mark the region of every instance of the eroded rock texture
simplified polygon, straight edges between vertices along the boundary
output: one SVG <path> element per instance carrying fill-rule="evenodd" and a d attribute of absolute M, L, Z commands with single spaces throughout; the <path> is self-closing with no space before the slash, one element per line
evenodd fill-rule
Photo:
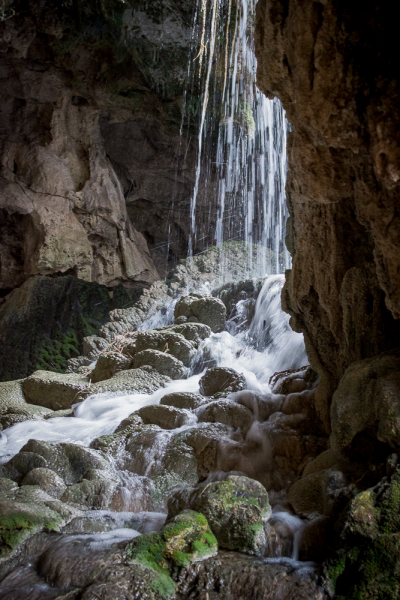
<path fill-rule="evenodd" d="M 42 360 L 45 345 L 47 354 L 55 354 L 47 347 L 72 335 L 75 349 L 43 361 L 45 366 L 59 370 L 60 362 L 79 353 L 83 336 L 95 331 L 107 320 L 110 309 L 129 307 L 145 288 L 161 277 L 187 253 L 190 196 L 193 188 L 196 142 L 180 135 L 183 89 L 186 79 L 194 6 L 186 0 L 149 3 L 140 0 L 124 3 L 117 0 L 102 2 L 8 0 L 0 8 L 0 292 L 3 358 L 0 379 L 9 379 L 29 374 Z M 80 324 L 64 316 L 80 309 L 85 282 L 90 282 L 91 305 L 95 307 L 94 323 L 88 313 Z M 56 281 L 63 274 L 77 279 L 76 283 Z M 121 285 L 127 290 L 121 297 Z"/>
<path fill-rule="evenodd" d="M 84 279 L 113 286 L 122 281 L 152 283 L 166 267 L 165 252 L 160 262 L 156 249 L 151 258 L 147 243 L 153 246 L 166 241 L 165 211 L 169 211 L 173 187 L 178 188 L 177 198 L 189 200 L 191 185 L 177 173 L 178 154 L 188 150 L 179 135 L 181 115 L 180 98 L 186 73 L 185 63 L 190 42 L 192 5 L 182 1 L 158 3 L 147 8 L 144 2 L 121 3 L 115 0 L 101 3 L 94 0 L 87 3 L 20 0 L 12 3 L 6 19 L 0 19 L 1 85 L 1 159 L 0 203 L 1 215 L 0 288 L 5 292 L 21 284 L 32 275 L 70 272 Z M 172 222 L 172 253 L 179 255 L 182 233 L 178 222 Z M 190 172 L 191 151 L 187 157 Z"/>
<path fill-rule="evenodd" d="M 283 299 L 295 330 L 304 331 L 312 364 L 334 387 L 351 362 L 373 356 L 398 345 L 400 306 L 400 224 L 398 216 L 400 167 L 399 134 L 399 106 L 400 94 L 396 61 L 396 24 L 388 7 L 382 3 L 367 2 L 359 6 L 342 1 L 259 0 L 257 7 L 256 51 L 258 59 L 258 85 L 269 96 L 279 96 L 294 130 L 289 137 L 289 179 L 287 189 L 290 208 L 288 243 L 293 256 L 293 267 L 287 278 Z"/>

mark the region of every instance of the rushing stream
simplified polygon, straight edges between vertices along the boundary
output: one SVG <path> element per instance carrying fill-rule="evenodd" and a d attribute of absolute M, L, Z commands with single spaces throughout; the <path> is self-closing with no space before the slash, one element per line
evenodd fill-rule
<path fill-rule="evenodd" d="M 213 334 L 202 342 L 191 362 L 189 378 L 172 381 L 152 394 L 101 393 L 92 395 L 74 406 L 74 415 L 19 423 L 3 431 L 0 441 L 1 464 L 7 463 L 30 440 L 42 440 L 48 444 L 71 443 L 87 447 L 95 440 L 115 431 L 122 421 L 143 407 L 159 404 L 167 394 L 187 392 L 199 395 L 199 381 L 210 367 L 229 367 L 245 377 L 245 390 L 234 392 L 223 398 L 221 406 L 225 405 L 235 412 L 235 406 L 247 415 L 253 414 L 250 423 L 241 422 L 233 427 L 221 424 L 225 421 L 206 422 L 201 417 L 203 411 L 216 402 L 211 398 L 202 398 L 206 403 L 197 410 L 181 410 L 180 415 L 186 415 L 183 423 L 172 427 L 151 425 L 115 454 L 111 454 L 102 467 L 114 483 L 112 502 L 107 510 L 82 510 L 50 545 L 40 560 L 40 572 L 59 572 L 62 582 L 69 572 L 63 565 L 92 553 L 112 552 L 136 537 L 149 531 L 158 531 L 164 526 L 168 499 L 173 491 L 198 482 L 198 476 L 191 466 L 193 460 L 190 448 L 197 436 L 217 435 L 218 462 L 205 478 L 205 483 L 223 480 L 230 474 L 245 475 L 262 483 L 267 490 L 274 510 L 265 527 L 266 542 L 264 559 L 276 568 L 288 568 L 299 577 L 314 578 L 313 563 L 298 561 L 299 545 L 305 525 L 303 520 L 287 511 L 287 505 L 280 503 L 279 486 L 285 487 L 285 476 L 273 472 L 270 435 L 274 435 L 274 420 L 258 413 L 265 407 L 277 416 L 284 397 L 271 391 L 270 378 L 275 373 L 308 365 L 302 336 L 291 330 L 288 317 L 281 309 L 280 296 L 284 278 L 281 274 L 265 277 L 253 309 L 253 315 L 249 323 L 249 300 L 242 296 L 236 303 L 223 332 Z M 28 565 L 23 573 L 21 569 L 0 584 L 0 591 L 7 600 L 17 600 L 22 590 L 29 590 L 28 598 L 39 599 L 45 590 L 44 600 L 52 599 L 53 589 L 37 582 L 37 573 Z M 171 326 L 173 302 L 167 311 L 161 311 L 140 328 Z M 180 455 L 172 466 L 168 455 L 181 447 L 182 442 L 189 444 L 186 451 L 189 455 Z M 89 450 L 95 458 L 96 450 Z"/>
<path fill-rule="evenodd" d="M 208 365 L 226 367 L 230 367 L 244 374 L 246 379 L 247 389 L 261 393 L 270 392 L 269 379 L 275 372 L 300 367 L 308 363 L 302 335 L 293 332 L 289 325 L 289 318 L 282 310 L 280 304 L 280 294 L 284 279 L 282 275 L 267 277 L 257 300 L 254 316 L 248 330 L 240 331 L 240 317 L 227 325 L 231 332 L 226 331 L 213 335 L 204 342 L 193 359 L 192 371 L 198 371 L 206 355 Z M 121 422 L 133 412 L 147 405 L 158 404 L 164 395 L 175 392 L 198 392 L 199 387 L 198 383 L 205 370 L 186 378 L 174 381 L 150 395 L 143 394 L 123 395 L 102 393 L 91 396 L 74 408 L 74 417 L 55 418 L 45 421 L 29 421 L 17 424 L 3 432 L 0 441 L 0 464 L 4 463 L 17 453 L 29 439 L 36 439 L 54 443 L 69 442 L 85 445 L 89 445 L 92 440 L 103 435 L 112 433 Z M 165 314 L 158 314 L 147 322 L 148 329 L 170 325 L 173 311 L 168 310 Z M 239 315 L 245 300 L 240 300 L 237 307 Z"/>

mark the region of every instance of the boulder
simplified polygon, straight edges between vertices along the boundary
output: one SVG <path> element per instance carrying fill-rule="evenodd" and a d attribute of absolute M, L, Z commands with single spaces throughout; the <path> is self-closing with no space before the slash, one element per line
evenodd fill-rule
<path fill-rule="evenodd" d="M 51 414 L 51 409 L 27 403 L 22 388 L 23 380 L 14 380 L 16 381 L 0 382 L 0 430 L 8 428 L 17 423 L 29 420 L 41 420 L 46 414 Z"/>
<path fill-rule="evenodd" d="M 209 326 L 202 323 L 188 323 L 176 324 L 172 326 L 169 326 L 158 329 L 157 331 L 166 331 L 166 330 L 177 333 L 181 335 L 187 340 L 191 342 L 196 348 L 206 339 L 211 336 L 212 332 Z M 181 317 L 177 318 L 180 319 Z"/>
<path fill-rule="evenodd" d="M 42 467 L 53 470 L 69 486 L 79 482 L 84 478 L 90 478 L 90 475 L 93 470 L 111 473 L 112 469 L 108 460 L 95 451 L 76 444 L 67 443 L 51 444 L 43 441 L 33 440 L 29 440 L 16 456 L 2 466 L 2 471 L 13 480 L 20 481 L 34 469 Z"/>
<path fill-rule="evenodd" d="M 227 396 L 227 399 L 238 403 L 246 407 L 252 411 L 256 420 L 262 422 L 267 420 L 272 414 L 281 410 L 285 398 L 284 396 L 270 393 L 264 394 L 257 394 L 249 390 L 244 390 L 231 393 Z"/>
<path fill-rule="evenodd" d="M 254 421 L 253 413 L 246 407 L 238 403 L 223 399 L 208 403 L 196 410 L 196 416 L 200 422 L 217 423 L 221 423 L 234 428 L 240 428 L 245 436 Z"/>
<path fill-rule="evenodd" d="M 46 414 L 42 417 L 46 420 L 54 418 L 70 417 L 74 417 L 74 412 L 73 407 L 69 409 L 61 410 L 57 411 L 53 411 Z"/>
<path fill-rule="evenodd" d="M 56 498 L 60 498 L 65 490 L 66 486 L 63 480 L 53 470 L 44 467 L 32 469 L 22 480 L 21 486 L 28 485 L 32 486 L 33 485 L 38 486 L 51 497 Z"/>
<path fill-rule="evenodd" d="M 35 533 L 42 530 L 51 531 L 57 531 L 76 515 L 76 511 L 56 500 L 36 486 L 25 485 L 19 488 L 12 481 L 5 479 L 0 479 L 0 558 L 4 558 L 13 554 L 20 544 Z"/>
<path fill-rule="evenodd" d="M 303 474 L 303 478 L 313 473 L 319 472 L 323 470 L 330 469 L 338 466 L 338 461 L 332 449 L 328 449 L 320 454 L 314 459 L 308 463 L 304 469 Z"/>
<path fill-rule="evenodd" d="M 179 333 L 167 329 L 159 331 L 153 331 L 155 330 L 141 332 L 137 335 L 136 344 L 136 352 L 140 352 L 144 350 L 150 349 L 168 353 L 170 354 L 182 362 L 185 366 L 189 366 L 195 354 L 195 349 L 194 345 Z"/>
<path fill-rule="evenodd" d="M 334 513 L 337 496 L 338 491 L 346 487 L 347 483 L 345 477 L 342 472 L 334 469 L 327 469 L 325 470 L 312 473 L 302 478 L 293 484 L 289 490 L 288 499 L 297 514 L 305 517 L 309 516 L 322 515 L 328 516 Z"/>
<path fill-rule="evenodd" d="M 189 508 L 203 514 L 207 519 L 220 547 L 247 553 L 254 554 L 263 552 L 266 542 L 264 527 L 271 514 L 267 491 L 260 483 L 243 476 L 229 475 L 226 480 L 200 484 L 195 488 L 186 488 L 176 491 L 170 498 L 168 502 L 168 516 L 171 517 L 178 513 L 184 508 Z"/>
<path fill-rule="evenodd" d="M 119 372 L 115 375 L 111 379 L 93 384 L 78 394 L 76 402 L 80 402 L 90 395 L 105 392 L 111 393 L 118 392 L 129 394 L 141 393 L 150 394 L 169 383 L 172 380 L 167 376 L 162 374 L 150 366 L 146 365 L 142 367 Z"/>
<path fill-rule="evenodd" d="M 194 410 L 198 408 L 202 405 L 208 402 L 204 397 L 198 394 L 187 392 L 175 392 L 166 395 L 161 399 L 160 403 L 161 405 L 172 406 L 179 409 Z"/>
<path fill-rule="evenodd" d="M 190 417 L 187 412 L 170 406 L 156 405 L 151 405 L 141 408 L 136 412 L 140 417 L 144 424 L 152 424 L 157 425 L 163 429 L 169 430 L 178 428 L 190 422 Z"/>
<path fill-rule="evenodd" d="M 183 296 L 178 302 L 175 307 L 174 316 L 176 319 L 182 316 L 186 316 L 189 322 L 199 322 L 209 326 L 214 334 L 223 331 L 226 319 L 226 310 L 225 306 L 221 300 L 208 296 L 193 293 L 187 296 Z"/>
<path fill-rule="evenodd" d="M 100 355 L 94 368 L 89 375 L 91 383 L 95 383 L 109 379 L 114 376 L 117 372 L 130 369 L 132 365 L 132 359 L 125 356 L 118 352 L 111 352 L 104 354 L 100 354 Z"/>
<path fill-rule="evenodd" d="M 151 570 L 153 573 L 152 577 L 151 590 L 156 591 L 163 590 L 163 598 L 175 598 L 176 586 L 171 576 L 177 568 L 186 568 L 195 563 L 216 555 L 218 548 L 217 542 L 209 527 L 206 518 L 201 514 L 188 510 L 176 516 L 165 525 L 161 532 L 144 534 L 131 542 L 126 552 L 126 558 L 129 562 Z"/>
<path fill-rule="evenodd" d="M 354 362 L 345 372 L 333 397 L 331 409 L 331 422 L 332 426 L 331 445 L 337 455 L 352 460 L 359 460 L 363 463 L 368 458 L 372 461 L 379 461 L 386 454 L 388 445 L 396 450 L 400 448 L 400 351 L 385 352 L 375 358 Z"/>
<path fill-rule="evenodd" d="M 198 598 L 202 600 L 258 600 L 328 600 L 327 594 L 318 584 L 314 570 L 307 565 L 296 564 L 289 560 L 267 561 L 265 559 L 240 553 L 220 550 L 217 556 L 203 561 L 180 575 L 178 589 L 180 598 Z M 105 600 L 113 600 L 111 595 Z"/>
<path fill-rule="evenodd" d="M 83 339 L 83 355 L 93 359 L 96 357 L 109 346 L 109 342 L 102 337 L 95 335 L 91 335 L 93 336 L 88 336 Z"/>
<path fill-rule="evenodd" d="M 148 349 L 150 350 L 144 350 L 138 353 L 134 356 L 133 363 L 135 368 L 139 368 L 147 365 L 151 367 L 161 374 L 168 377 L 173 380 L 186 378 L 189 372 L 182 362 L 170 354 L 156 350 Z"/>
<path fill-rule="evenodd" d="M 37 371 L 23 381 L 22 388 L 25 398 L 29 403 L 45 407 L 54 410 L 69 409 L 77 400 L 78 394 L 90 386 L 89 380 L 81 375 L 77 374 L 63 374 L 46 371 Z"/>
<path fill-rule="evenodd" d="M 218 393 L 223 393 L 236 392 L 245 389 L 245 379 L 243 375 L 230 368 L 224 367 L 214 367 L 207 370 L 199 382 L 200 393 L 206 396 L 213 396 Z"/>

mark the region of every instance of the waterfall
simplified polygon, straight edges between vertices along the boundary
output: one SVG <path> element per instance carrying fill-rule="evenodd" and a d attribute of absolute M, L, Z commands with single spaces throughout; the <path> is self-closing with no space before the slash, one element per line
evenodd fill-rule
<path fill-rule="evenodd" d="M 198 154 L 194 189 L 191 197 L 190 216 L 189 255 L 197 254 L 207 247 L 215 244 L 221 248 L 221 270 L 224 263 L 223 257 L 224 243 L 234 241 L 245 241 L 249 274 L 283 273 L 290 265 L 290 257 L 284 243 L 287 215 L 285 188 L 287 167 L 286 152 L 287 123 L 284 111 L 279 101 L 267 99 L 258 89 L 256 83 L 256 62 L 254 44 L 254 21 L 256 0 L 198 0 L 194 19 L 192 52 L 189 61 L 188 80 L 183 113 L 183 126 L 193 127 L 193 115 L 198 118 Z"/>

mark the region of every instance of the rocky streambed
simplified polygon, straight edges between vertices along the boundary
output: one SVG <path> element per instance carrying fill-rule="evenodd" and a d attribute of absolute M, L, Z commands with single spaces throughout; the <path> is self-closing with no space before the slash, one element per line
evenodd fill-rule
<path fill-rule="evenodd" d="M 317 376 L 308 366 L 302 337 L 292 331 L 279 303 L 283 276 L 272 276 L 265 279 L 224 285 L 210 295 L 195 293 L 185 294 L 132 331 L 121 330 L 112 338 L 86 339 L 86 356 L 72 362 L 66 374 L 38 370 L 26 379 L 1 384 L 0 493 L 0 597 L 6 600 L 59 598 L 88 600 L 201 598 L 328 599 L 331 583 L 344 557 L 331 558 L 333 527 L 344 506 L 351 506 L 342 531 L 354 536 L 355 526 L 368 528 L 378 490 L 357 494 L 331 449 L 329 439 L 318 412 Z M 387 485 L 379 492 L 386 500 L 379 513 L 383 519 L 396 488 Z M 330 556 L 321 572 L 321 561 Z"/>

